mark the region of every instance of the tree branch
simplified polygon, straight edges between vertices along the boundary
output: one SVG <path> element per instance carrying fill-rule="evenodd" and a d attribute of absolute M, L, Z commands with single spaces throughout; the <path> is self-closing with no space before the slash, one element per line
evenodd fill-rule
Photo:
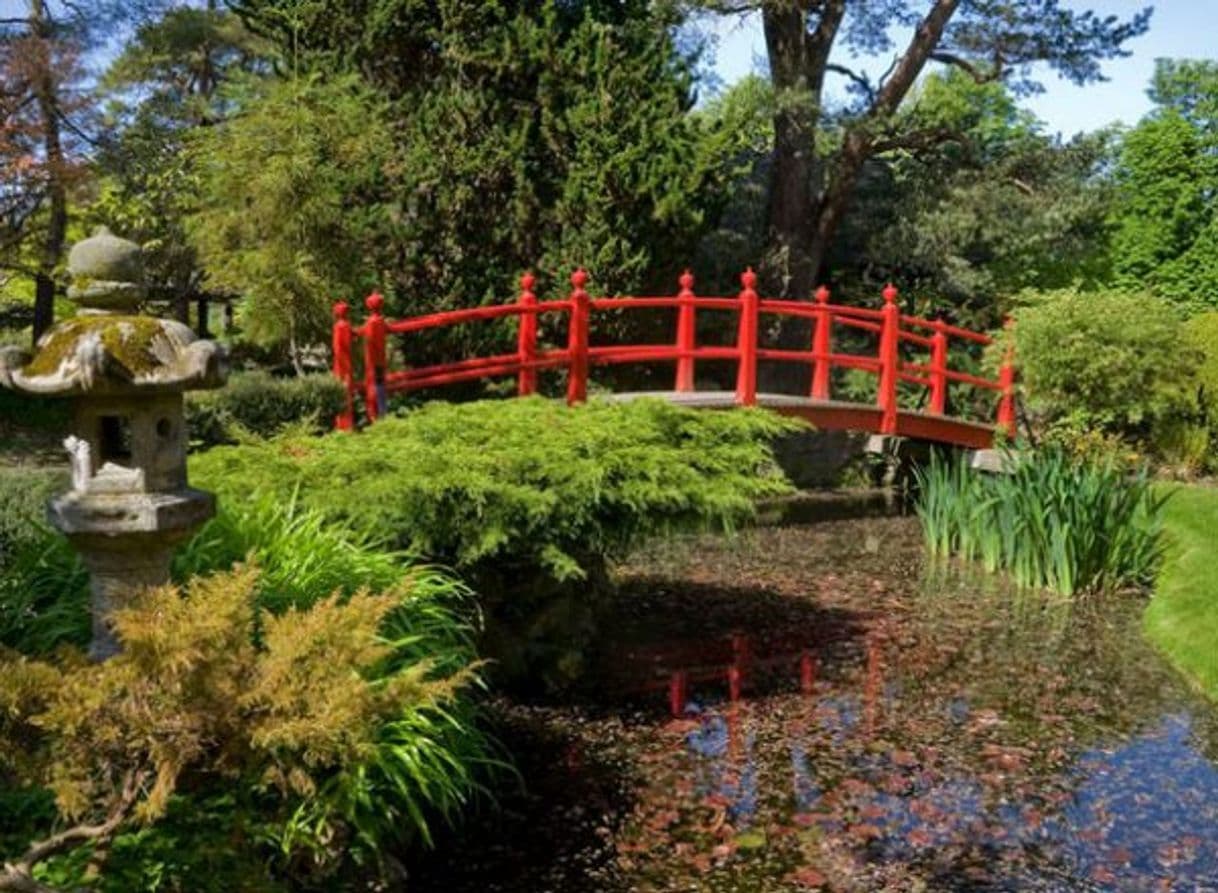
<path fill-rule="evenodd" d="M 996 63 L 991 71 L 984 71 L 974 63 L 954 53 L 943 51 L 936 51 L 929 56 L 931 60 L 962 69 L 978 84 L 983 84 L 998 80 L 1001 76 L 1002 69 L 1000 64 Z"/>
<path fill-rule="evenodd" d="M 876 90 L 873 84 L 864 76 L 844 66 L 835 63 L 831 63 L 826 66 L 826 70 L 832 72 L 843 75 L 862 89 L 868 98 L 869 102 L 873 103 L 875 99 Z"/>
<path fill-rule="evenodd" d="M 907 48 L 890 77 L 879 91 L 868 114 L 873 117 L 887 116 L 895 111 L 911 87 L 940 40 L 948 22 L 954 14 L 961 0 L 937 0 L 919 24 Z"/>
<path fill-rule="evenodd" d="M 121 795 L 104 822 L 94 825 L 80 824 L 40 841 L 34 842 L 16 862 L 6 862 L 0 875 L 0 891 L 11 891 L 15 893 L 54 893 L 53 888 L 48 887 L 35 880 L 32 875 L 34 867 L 52 856 L 86 843 L 100 844 L 109 840 L 129 817 L 140 795 L 148 774 L 140 770 L 132 770 L 127 775 Z"/>
<path fill-rule="evenodd" d="M 907 150 L 915 152 L 924 151 L 945 142 L 962 140 L 962 136 L 959 132 L 950 128 L 938 127 L 912 131 L 879 139 L 872 144 L 872 153 L 879 153 L 899 149 Z"/>

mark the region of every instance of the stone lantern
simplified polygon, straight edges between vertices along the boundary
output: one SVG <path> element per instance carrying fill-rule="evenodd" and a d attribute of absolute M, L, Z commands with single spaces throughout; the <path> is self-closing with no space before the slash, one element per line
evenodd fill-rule
<path fill-rule="evenodd" d="M 50 500 L 49 521 L 67 536 L 90 572 L 93 622 L 92 658 L 103 659 L 119 650 L 108 616 L 144 587 L 167 583 L 173 549 L 215 513 L 214 496 L 187 486 L 184 391 L 220 387 L 228 374 L 225 352 L 217 343 L 201 340 L 183 323 L 138 314 L 143 298 L 141 248 L 115 236 L 103 227 L 71 249 L 67 263 L 72 282 L 67 295 L 79 306 L 79 314 L 55 325 L 40 339 L 32 355 L 13 347 L 0 351 L 0 383 L 29 394 L 72 399 L 72 434 L 63 442 L 71 459 L 71 490 Z"/>

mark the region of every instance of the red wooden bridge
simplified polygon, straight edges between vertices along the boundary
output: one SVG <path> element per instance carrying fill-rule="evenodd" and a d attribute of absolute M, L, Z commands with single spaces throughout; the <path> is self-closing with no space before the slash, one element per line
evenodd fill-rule
<path fill-rule="evenodd" d="M 352 325 L 346 302 L 334 305 L 333 373 L 347 385 L 347 408 L 336 418 L 336 428 L 354 428 L 356 401 L 361 397 L 370 423 L 385 411 L 387 396 L 491 377 L 515 377 L 519 396 L 537 392 L 539 372 L 566 369 L 567 401 L 573 403 L 585 401 L 591 368 L 630 363 L 674 363 L 673 390 L 613 395 L 617 400 L 650 395 L 697 407 L 761 406 L 806 419 L 819 429 L 864 431 L 981 449 L 992 446 L 997 432 L 1014 435 L 1014 360 L 1008 352 L 995 381 L 949 367 L 952 342 L 983 346 L 992 343 L 989 335 L 900 312 L 897 289 L 887 286 L 879 309 L 831 304 L 827 288 L 819 288 L 812 302 L 760 298 L 752 269 L 742 274 L 740 294 L 728 297 L 696 296 L 692 273 L 683 273 L 676 296 L 592 298 L 585 289 L 587 273 L 579 269 L 571 275 L 572 290 L 566 300 L 538 301 L 531 273 L 521 277 L 521 292 L 513 303 L 440 312 L 394 321 L 384 319 L 382 297 L 374 292 L 365 301 L 369 314 L 361 326 Z M 516 351 L 399 370 L 388 369 L 387 337 L 511 317 L 519 319 Z M 600 346 L 589 344 L 595 316 L 649 308 L 676 310 L 675 343 Z M 811 366 L 811 388 L 806 394 L 758 393 L 758 365 L 761 361 Z M 813 330 L 807 350 L 780 349 L 762 344 L 762 316 L 809 319 Z M 995 392 L 996 411 L 992 422 L 954 417 L 948 413 L 949 387 L 955 383 Z M 833 399 L 832 371 L 839 368 L 854 369 L 877 376 L 876 400 L 870 404 Z M 698 345 L 696 337 L 697 314 L 706 312 L 729 313 L 738 317 L 734 346 Z M 695 391 L 696 364 L 703 361 L 731 361 L 737 365 L 734 391 Z M 542 350 L 537 336 L 541 316 L 566 316 L 566 346 Z M 877 346 L 869 353 L 844 353 L 835 351 L 835 331 L 862 331 Z M 908 409 L 898 403 L 898 388 L 902 383 L 924 389 L 923 409 Z M 356 339 L 362 340 L 363 370 L 358 380 L 354 361 Z"/>

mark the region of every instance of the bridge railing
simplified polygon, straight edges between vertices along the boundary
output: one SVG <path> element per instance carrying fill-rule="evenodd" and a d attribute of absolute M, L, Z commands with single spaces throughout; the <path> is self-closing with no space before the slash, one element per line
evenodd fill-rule
<path fill-rule="evenodd" d="M 333 372 L 347 386 L 347 408 L 335 419 L 338 429 L 354 428 L 356 401 L 362 397 L 370 423 L 385 411 L 387 396 L 491 377 L 515 377 L 519 396 L 537 392 L 539 371 L 561 368 L 567 370 L 567 401 L 584 402 L 592 367 L 632 363 L 674 363 L 674 391 L 694 392 L 696 364 L 701 361 L 731 361 L 736 363 L 735 403 L 742 405 L 757 404 L 757 366 L 764 361 L 802 364 L 812 367 L 810 399 L 832 401 L 832 371 L 837 368 L 862 370 L 878 377 L 876 405 L 880 412 L 879 434 L 896 434 L 899 384 L 907 383 L 927 390 L 929 415 L 945 415 L 952 383 L 993 391 L 997 398 L 995 429 L 1013 436 L 1015 425 L 1013 356 L 1007 351 L 996 380 L 977 376 L 949 367 L 951 341 L 990 345 L 989 335 L 900 312 L 896 287 L 886 286 L 881 309 L 831 304 L 829 289 L 819 287 L 812 302 L 760 298 L 756 290 L 757 278 L 751 268 L 741 275 L 742 290 L 734 297 L 695 296 L 693 276 L 688 270 L 679 277 L 679 290 L 675 296 L 592 298 L 585 289 L 588 274 L 580 268 L 571 275 L 572 290 L 566 300 L 540 301 L 534 293 L 535 279 L 530 272 L 521 277 L 519 294 L 513 303 L 440 312 L 394 321 L 384 319 L 382 297 L 374 292 L 364 301 L 369 314 L 362 325 L 353 326 L 346 302 L 334 305 Z M 393 371 L 388 369 L 387 337 L 511 317 L 519 318 L 515 351 Z M 602 346 L 589 344 L 593 315 L 649 308 L 676 310 L 675 342 Z M 760 316 L 807 318 L 812 322 L 811 344 L 803 350 L 762 346 Z M 737 313 L 737 338 L 734 346 L 698 345 L 695 326 L 700 311 Z M 550 313 L 567 316 L 566 347 L 541 348 L 538 336 L 539 318 Z M 836 352 L 834 332 L 846 329 L 874 335 L 878 346 L 874 355 Z M 926 362 L 911 362 L 901 357 L 903 343 L 926 353 Z M 357 340 L 363 343 L 363 376 L 357 380 L 354 360 Z"/>

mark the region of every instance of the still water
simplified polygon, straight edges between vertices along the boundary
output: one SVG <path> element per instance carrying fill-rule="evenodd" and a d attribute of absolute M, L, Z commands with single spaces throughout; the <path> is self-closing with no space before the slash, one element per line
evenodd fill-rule
<path fill-rule="evenodd" d="M 906 518 L 868 518 L 757 530 L 741 537 L 692 539 L 638 556 L 622 571 L 623 598 L 602 650 L 597 689 L 584 705 L 528 708 L 528 722 L 548 728 L 576 758 L 526 769 L 537 815 L 531 834 L 554 838 L 507 867 L 490 865 L 474 872 L 483 890 L 930 891 L 1218 891 L 1218 725 L 1215 714 L 1144 642 L 1139 631 L 1144 595 L 1074 602 L 1005 590 L 993 581 L 928 569 L 923 565 L 916 521 Z M 691 675 L 677 718 L 668 709 L 669 689 L 644 685 L 684 666 Z M 616 794 L 570 794 L 591 772 L 610 773 Z M 725 669 L 734 662 L 743 668 L 742 698 L 730 703 Z M 518 846 L 509 829 L 495 839 L 506 852 Z M 811 654 L 814 672 L 800 674 L 800 656 Z"/>

